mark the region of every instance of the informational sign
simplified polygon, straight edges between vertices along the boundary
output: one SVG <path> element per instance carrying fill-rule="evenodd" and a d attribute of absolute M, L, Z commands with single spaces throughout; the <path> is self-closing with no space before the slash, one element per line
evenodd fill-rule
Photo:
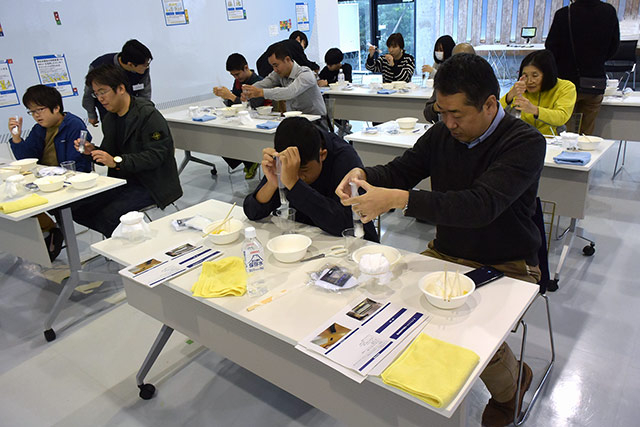
<path fill-rule="evenodd" d="M 297 29 L 301 31 L 309 31 L 310 29 L 309 15 L 308 4 L 305 2 L 300 2 L 295 4 L 296 11 L 296 15 Z"/>
<path fill-rule="evenodd" d="M 339 38 L 340 42 L 339 46 L 342 52 L 356 52 L 360 50 L 360 34 L 359 11 L 359 3 L 338 3 Z"/>
<path fill-rule="evenodd" d="M 54 55 L 34 56 L 34 60 L 35 64 L 41 84 L 56 88 L 61 94 L 64 97 L 77 95 L 77 91 L 73 88 L 67 64 L 65 55 Z"/>
<path fill-rule="evenodd" d="M 238 20 L 242 20 L 246 19 L 246 11 L 243 6 L 243 0 L 225 0 L 226 7 L 227 13 L 227 19 L 230 21 Z"/>
<path fill-rule="evenodd" d="M 162 0 L 163 7 L 165 19 L 165 24 L 168 26 L 181 25 L 188 24 L 188 16 L 184 6 L 183 0 Z"/>
<path fill-rule="evenodd" d="M 19 100 L 10 68 L 11 60 L 0 60 L 0 107 L 5 107 L 19 105 Z"/>

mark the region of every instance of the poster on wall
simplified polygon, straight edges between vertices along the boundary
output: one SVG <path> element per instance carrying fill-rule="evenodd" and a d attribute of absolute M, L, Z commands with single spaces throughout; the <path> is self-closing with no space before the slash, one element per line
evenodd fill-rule
<path fill-rule="evenodd" d="M 228 21 L 241 20 L 246 19 L 246 11 L 243 5 L 243 0 L 225 0 Z"/>
<path fill-rule="evenodd" d="M 300 2 L 295 4 L 296 10 L 296 15 L 297 29 L 301 31 L 310 31 L 310 27 L 308 5 L 306 2 Z"/>
<path fill-rule="evenodd" d="M 0 60 L 0 107 L 5 107 L 19 105 L 19 99 L 10 68 L 11 60 Z"/>
<path fill-rule="evenodd" d="M 183 25 L 188 24 L 188 15 L 186 9 L 185 11 L 183 0 L 162 0 L 164 14 L 165 18 L 165 22 L 166 26 Z"/>
<path fill-rule="evenodd" d="M 48 86 L 54 87 L 61 93 L 62 97 L 65 97 L 77 95 L 77 91 L 73 88 L 67 64 L 65 54 L 60 55 L 54 55 L 34 56 L 34 60 L 40 81 L 41 84 Z"/>

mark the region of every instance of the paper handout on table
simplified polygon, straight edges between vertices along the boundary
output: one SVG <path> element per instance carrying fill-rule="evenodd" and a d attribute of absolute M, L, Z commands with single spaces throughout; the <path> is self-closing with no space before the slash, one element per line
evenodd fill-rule
<path fill-rule="evenodd" d="M 390 353 L 400 346 L 404 347 L 410 343 L 406 339 L 415 329 L 424 325 L 430 318 L 427 314 L 416 310 L 387 302 L 381 302 L 365 296 L 360 298 L 347 306 L 308 336 L 299 342 L 300 346 L 321 356 L 316 358 L 333 367 L 337 364 L 349 370 L 349 372 L 337 369 L 354 380 L 359 376 L 364 377 Z M 393 360 L 386 359 L 384 363 L 389 363 Z M 357 374 L 355 379 L 353 373 Z"/>
<path fill-rule="evenodd" d="M 167 249 L 158 253 L 151 258 L 129 266 L 119 271 L 122 276 L 129 278 L 137 282 L 150 287 L 154 287 L 166 281 L 185 273 L 190 270 L 200 266 L 203 262 L 215 259 L 222 255 L 222 251 L 203 246 L 202 242 L 191 241 Z"/>

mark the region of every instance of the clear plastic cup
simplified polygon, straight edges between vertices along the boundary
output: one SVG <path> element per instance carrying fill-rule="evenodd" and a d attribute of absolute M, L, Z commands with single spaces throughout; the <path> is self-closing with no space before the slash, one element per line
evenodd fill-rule
<path fill-rule="evenodd" d="M 68 174 L 69 173 L 74 174 L 76 170 L 76 166 L 75 161 L 65 161 L 60 163 L 60 166 L 66 170 Z"/>
<path fill-rule="evenodd" d="M 288 204 L 285 206 L 281 206 L 273 212 L 273 220 L 275 224 L 279 227 L 283 234 L 294 234 L 296 231 L 296 227 L 295 218 L 296 210 L 288 206 Z"/>
<path fill-rule="evenodd" d="M 342 236 L 344 240 L 343 244 L 347 252 L 347 257 L 351 256 L 353 252 L 360 248 L 364 243 L 363 238 L 356 236 L 355 228 L 348 228 L 342 231 Z"/>

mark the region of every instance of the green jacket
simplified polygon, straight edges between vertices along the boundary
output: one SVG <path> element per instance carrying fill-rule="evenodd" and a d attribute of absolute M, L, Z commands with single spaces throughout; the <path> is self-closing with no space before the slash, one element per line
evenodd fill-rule
<path fill-rule="evenodd" d="M 114 156 L 120 155 L 123 159 L 119 169 L 109 168 L 108 175 L 114 177 L 121 178 L 140 183 L 148 190 L 158 206 L 162 209 L 182 196 L 182 190 L 178 176 L 173 140 L 166 121 L 160 112 L 155 108 L 153 103 L 147 100 L 131 97 L 131 104 L 125 120 L 125 135 L 122 153 L 117 147 L 116 140 L 116 115 L 110 112 L 103 118 L 102 128 L 104 136 L 100 149 L 105 151 Z"/>

